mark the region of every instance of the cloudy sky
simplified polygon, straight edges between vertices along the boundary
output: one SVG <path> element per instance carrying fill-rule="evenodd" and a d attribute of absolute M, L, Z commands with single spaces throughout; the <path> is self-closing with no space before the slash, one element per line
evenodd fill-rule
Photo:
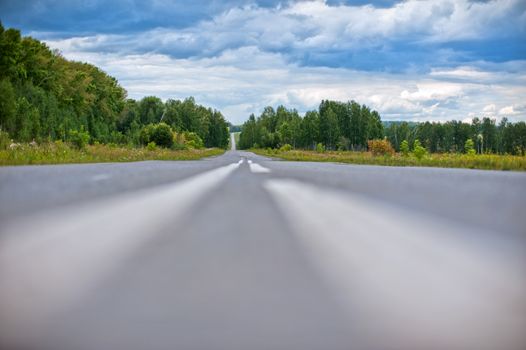
<path fill-rule="evenodd" d="M 361 1 L 327 0 L 323 1 L 163 0 L 144 1 L 138 0 L 0 0 L 0 19 L 5 27 L 14 27 L 60 50 L 66 58 L 93 63 L 118 79 L 132 99 L 154 94 L 164 99 L 194 96 L 199 103 L 219 109 L 234 124 L 243 122 L 250 113 L 260 113 L 264 106 L 283 104 L 303 112 L 317 107 L 321 99 L 355 100 L 378 110 L 384 120 L 465 120 L 477 116 L 508 117 L 511 121 L 526 120 L 526 0 L 517 0 Z"/>

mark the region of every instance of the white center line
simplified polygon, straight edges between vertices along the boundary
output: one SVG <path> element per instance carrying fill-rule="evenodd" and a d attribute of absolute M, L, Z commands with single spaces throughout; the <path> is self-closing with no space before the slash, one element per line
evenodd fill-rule
<path fill-rule="evenodd" d="M 249 166 L 252 173 L 270 173 L 271 171 L 271 170 L 256 163 L 251 163 L 253 162 L 249 161 Z"/>
<path fill-rule="evenodd" d="M 93 176 L 92 176 L 91 180 L 96 182 L 106 180 L 112 177 L 108 174 L 98 174 Z"/>

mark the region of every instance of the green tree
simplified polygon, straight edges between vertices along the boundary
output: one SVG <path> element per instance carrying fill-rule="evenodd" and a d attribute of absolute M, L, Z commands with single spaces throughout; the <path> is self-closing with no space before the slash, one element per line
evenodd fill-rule
<path fill-rule="evenodd" d="M 339 136 L 337 116 L 332 110 L 331 108 L 327 108 L 323 113 L 320 113 L 319 128 L 320 139 L 324 145 L 325 144 L 328 149 L 333 149 L 336 145 L 337 140 Z"/>
<path fill-rule="evenodd" d="M 465 143 L 464 149 L 466 154 L 472 155 L 476 154 L 476 152 L 474 147 L 474 143 L 472 139 L 467 139 Z"/>
<path fill-rule="evenodd" d="M 410 151 L 409 146 L 409 144 L 407 140 L 403 140 L 401 144 L 400 145 L 400 150 L 403 156 L 406 157 L 408 156 Z"/>
<path fill-rule="evenodd" d="M 0 128 L 5 131 L 9 133 L 13 138 L 16 133 L 16 118 L 17 108 L 15 91 L 12 85 L 9 80 L 5 79 L 0 80 Z"/>
<path fill-rule="evenodd" d="M 413 149 L 413 153 L 415 157 L 419 160 L 420 160 L 427 154 L 427 150 L 423 147 L 418 139 L 417 138 L 414 142 Z"/>

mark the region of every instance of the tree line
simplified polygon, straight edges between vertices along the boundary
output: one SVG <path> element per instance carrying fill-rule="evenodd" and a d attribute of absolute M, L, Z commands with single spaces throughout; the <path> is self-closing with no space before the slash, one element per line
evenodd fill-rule
<path fill-rule="evenodd" d="M 280 106 L 275 110 L 271 107 L 266 107 L 258 118 L 252 114 L 241 128 L 239 148 L 273 148 L 286 147 L 306 149 L 353 150 L 367 150 L 369 140 L 387 139 L 396 151 L 401 151 L 401 145 L 405 142 L 410 149 L 417 147 L 432 153 L 445 152 L 466 152 L 466 142 L 473 143 L 476 153 L 524 154 L 526 150 L 526 122 L 510 123 L 506 117 L 497 125 L 495 119 L 485 117 L 481 119 L 475 118 L 469 123 L 454 120 L 443 123 L 437 122 L 382 122 L 379 113 L 354 101 L 344 102 L 324 100 L 320 103 L 318 110 L 309 111 L 301 118 L 296 110 Z"/>
<path fill-rule="evenodd" d="M 264 147 L 276 148 L 287 144 L 295 148 L 313 149 L 320 143 L 328 149 L 362 150 L 367 148 L 367 140 L 383 138 L 383 126 L 379 114 L 365 105 L 360 105 L 354 101 L 344 103 L 335 101 L 323 100 L 320 105 L 318 110 L 308 111 L 302 118 L 295 109 L 290 109 L 280 106 L 275 110 L 271 107 L 266 107 L 258 118 L 253 115 L 242 125 L 239 144 L 239 148 Z"/>
<path fill-rule="evenodd" d="M 127 98 L 127 92 L 115 79 L 91 64 L 67 60 L 56 50 L 51 50 L 43 43 L 30 37 L 22 37 L 18 29 L 5 29 L 0 22 L 0 130 L 8 133 L 10 138 L 20 142 L 55 140 L 67 141 L 80 133 L 87 136 L 90 142 L 111 143 L 137 145 L 141 144 L 141 131 L 150 124 L 166 123 L 175 133 L 185 134 L 190 138 L 198 137 L 205 147 L 228 147 L 228 123 L 219 111 L 196 104 L 195 100 L 191 97 L 182 101 L 171 99 L 164 102 L 157 97 L 150 96 L 137 101 Z"/>
<path fill-rule="evenodd" d="M 506 117 L 497 124 L 495 119 L 485 117 L 481 119 L 476 117 L 469 123 L 454 120 L 443 123 L 435 122 L 423 122 L 419 123 L 397 122 L 390 123 L 385 129 L 385 135 L 396 150 L 400 151 L 401 144 L 405 139 L 411 146 L 418 139 L 429 152 L 464 152 L 467 140 L 473 144 L 476 153 L 490 153 L 524 155 L 526 148 L 526 122 L 510 123 Z"/>

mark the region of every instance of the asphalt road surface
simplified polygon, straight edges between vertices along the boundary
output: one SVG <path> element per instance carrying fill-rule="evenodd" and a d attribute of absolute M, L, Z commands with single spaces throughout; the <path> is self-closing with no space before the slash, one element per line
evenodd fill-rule
<path fill-rule="evenodd" d="M 279 161 L 232 149 L 223 156 L 196 161 L 5 167 L 0 168 L 0 349 L 71 349 L 75 350 L 158 349 L 526 349 L 526 173 L 450 169 L 385 167 Z"/>

